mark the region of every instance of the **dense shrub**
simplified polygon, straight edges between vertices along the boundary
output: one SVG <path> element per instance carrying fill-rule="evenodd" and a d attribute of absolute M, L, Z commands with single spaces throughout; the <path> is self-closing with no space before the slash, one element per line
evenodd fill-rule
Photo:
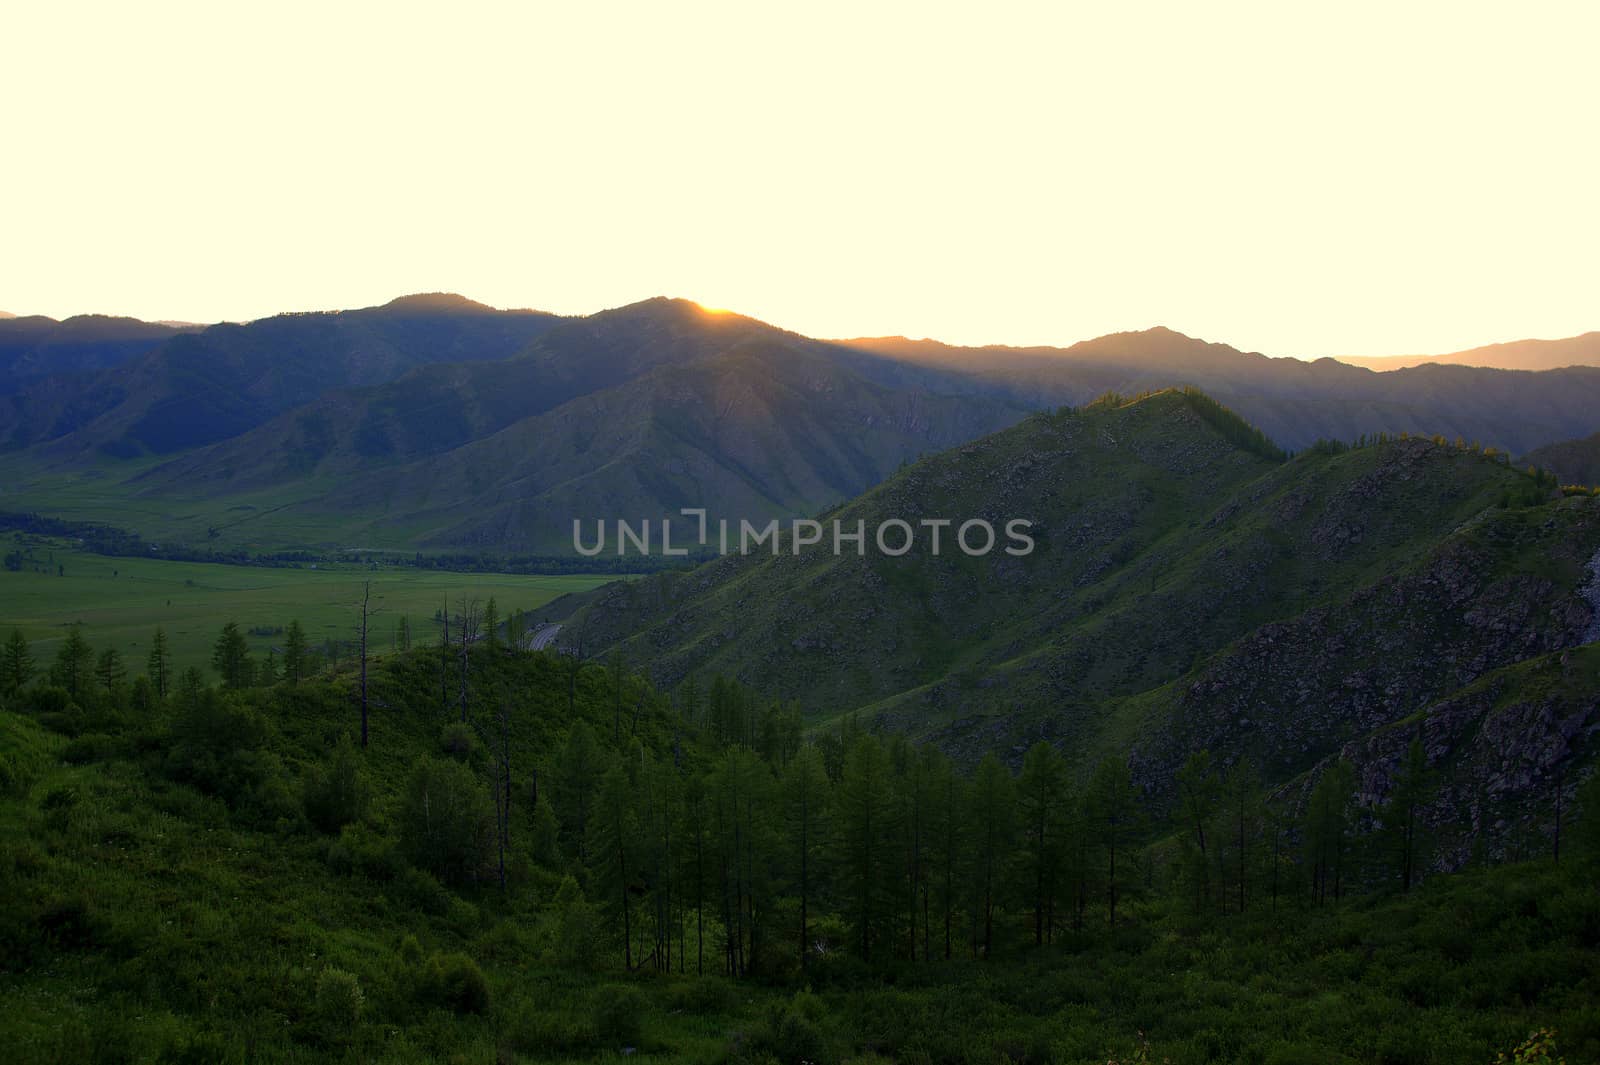
<path fill-rule="evenodd" d="M 470 726 L 463 722 L 454 721 L 445 725 L 440 734 L 440 747 L 443 752 L 458 761 L 469 762 L 475 758 L 480 748 L 480 743 Z"/>
<path fill-rule="evenodd" d="M 417 982 L 416 997 L 425 1004 L 439 1007 L 461 1014 L 487 1012 L 490 1004 L 489 988 L 483 972 L 473 960 L 462 953 L 440 954 L 435 953 L 426 963 Z"/>
<path fill-rule="evenodd" d="M 314 1008 L 317 1021 L 327 1032 L 336 1033 L 359 1022 L 364 1006 L 364 995 L 357 976 L 345 970 L 329 966 L 319 976 L 315 987 Z"/>
<path fill-rule="evenodd" d="M 116 737 L 97 732 L 79 735 L 66 744 L 61 753 L 62 762 L 73 765 L 80 765 L 109 760 L 123 755 L 128 748 L 126 742 Z"/>
<path fill-rule="evenodd" d="M 357 823 L 344 826 L 337 840 L 329 845 L 326 858 L 329 868 L 344 875 L 360 876 L 375 881 L 387 881 L 399 875 L 400 866 L 392 843 L 366 826 Z M 443 891 L 434 882 L 434 889 Z"/>

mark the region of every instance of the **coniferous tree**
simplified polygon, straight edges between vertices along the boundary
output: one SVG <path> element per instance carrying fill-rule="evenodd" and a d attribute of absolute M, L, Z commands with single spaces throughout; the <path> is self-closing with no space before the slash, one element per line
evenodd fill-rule
<path fill-rule="evenodd" d="M 709 804 L 704 775 L 693 774 L 686 780 L 682 795 L 682 828 L 678 837 L 684 841 L 680 880 L 691 897 L 694 910 L 697 942 L 696 975 L 704 975 L 705 902 L 711 866 Z M 680 951 L 680 960 L 686 955 Z"/>
<path fill-rule="evenodd" d="M 1047 743 L 1041 740 L 1032 746 L 1025 755 L 1017 790 L 1019 812 L 1025 844 L 1025 855 L 1031 891 L 1035 946 L 1042 945 L 1050 938 L 1061 858 L 1061 827 L 1065 796 L 1065 767 L 1057 751 Z"/>
<path fill-rule="evenodd" d="M 292 684 L 298 684 L 306 672 L 308 661 L 308 653 L 306 636 L 300 622 L 296 619 L 291 620 L 286 631 L 283 660 L 285 677 Z"/>
<path fill-rule="evenodd" d="M 165 699 L 171 686 L 171 667 L 168 640 L 163 628 L 157 627 L 152 637 L 151 648 L 146 660 L 146 673 L 149 677 L 158 699 Z"/>
<path fill-rule="evenodd" d="M 24 687 L 33 676 L 35 669 L 34 659 L 28 642 L 19 629 L 13 629 L 0 656 L 0 695 L 11 696 Z"/>
<path fill-rule="evenodd" d="M 1394 857 L 1403 892 L 1408 892 L 1413 885 L 1420 858 L 1420 810 L 1429 801 L 1433 787 L 1433 775 L 1428 764 L 1426 751 L 1419 731 L 1408 746 L 1383 814 L 1386 829 L 1391 838 Z"/>
<path fill-rule="evenodd" d="M 122 662 L 120 653 L 113 648 L 108 648 L 99 655 L 95 667 L 96 678 L 108 695 L 113 693 L 126 681 L 127 672 Z"/>
<path fill-rule="evenodd" d="M 943 955 L 947 960 L 952 956 L 954 920 L 965 869 L 966 843 L 964 812 L 965 794 L 963 786 L 948 758 L 930 744 L 923 748 L 922 757 L 926 763 L 929 782 L 928 838 L 930 843 L 929 884 L 938 901 L 942 932 Z M 925 914 L 924 929 L 928 929 L 930 922 Z"/>
<path fill-rule="evenodd" d="M 898 788 L 897 801 L 901 825 L 901 860 L 908 949 L 908 958 L 916 959 L 920 940 L 924 961 L 930 957 L 931 948 L 929 883 L 932 869 L 935 772 L 932 763 L 926 759 L 901 735 L 896 735 L 891 756 Z"/>
<path fill-rule="evenodd" d="M 82 634 L 80 623 L 74 623 L 69 629 L 67 638 L 57 653 L 51 672 L 52 682 L 65 689 L 76 700 L 88 685 L 93 656 L 92 650 Z"/>
<path fill-rule="evenodd" d="M 1260 780 L 1253 763 L 1247 756 L 1240 758 L 1224 777 L 1221 789 L 1225 810 L 1222 819 L 1227 825 L 1228 847 L 1218 847 L 1219 860 L 1227 857 L 1227 866 L 1219 877 L 1219 888 L 1227 895 L 1231 894 L 1238 913 L 1244 913 L 1247 905 L 1250 861 L 1250 841 L 1259 836 L 1262 814 L 1259 798 Z M 1227 891 L 1230 875 L 1233 879 L 1233 891 Z M 1228 902 L 1225 896 L 1222 907 L 1226 913 Z"/>
<path fill-rule="evenodd" d="M 499 617 L 495 598 L 491 595 L 484 607 L 482 616 L 483 638 L 482 642 L 486 651 L 493 652 L 499 648 Z"/>
<path fill-rule="evenodd" d="M 970 826 L 968 835 L 973 851 L 972 865 L 973 907 L 972 917 L 974 954 L 980 949 L 985 958 L 992 956 L 994 917 L 1006 867 L 1010 859 L 1014 842 L 1016 804 L 1014 780 L 991 751 L 979 764 L 971 783 L 969 812 Z"/>
<path fill-rule="evenodd" d="M 1348 762 L 1340 760 L 1323 773 L 1312 790 L 1305 813 L 1304 836 L 1307 868 L 1313 899 L 1320 904 L 1326 902 L 1330 893 L 1336 901 L 1342 896 L 1343 877 L 1349 821 L 1350 798 L 1354 780 L 1354 769 Z"/>
<path fill-rule="evenodd" d="M 214 647 L 211 661 L 226 689 L 240 689 L 250 686 L 253 676 L 247 643 L 237 624 L 231 621 L 225 624 Z"/>
<path fill-rule="evenodd" d="M 1202 750 L 1190 754 L 1176 775 L 1179 806 L 1194 848 L 1185 864 L 1187 873 L 1194 882 L 1200 908 L 1208 906 L 1211 896 L 1209 879 L 1211 858 L 1208 835 L 1212 829 L 1219 801 L 1219 783 L 1209 751 Z"/>
<path fill-rule="evenodd" d="M 1129 847 L 1140 818 L 1137 799 L 1126 762 L 1118 758 L 1108 758 L 1100 763 L 1090 781 L 1085 798 L 1090 831 L 1105 862 L 1105 880 L 1108 921 L 1115 928 L 1117 906 L 1129 867 Z"/>
<path fill-rule="evenodd" d="M 586 847 L 597 895 L 602 906 L 621 925 L 625 968 L 633 970 L 631 886 L 636 871 L 637 821 L 631 801 L 632 785 L 622 764 L 614 763 L 604 773 L 596 790 L 594 807 Z"/>
<path fill-rule="evenodd" d="M 589 724 L 579 720 L 570 729 L 556 772 L 557 793 L 561 803 L 560 822 L 570 831 L 575 851 L 580 860 L 584 859 L 594 794 L 604 767 L 602 755 Z"/>
<path fill-rule="evenodd" d="M 799 910 L 799 946 L 802 971 L 809 967 L 810 946 L 809 933 L 809 908 L 814 896 L 814 886 L 819 878 L 817 863 L 826 834 L 825 821 L 829 784 L 820 754 L 814 746 L 804 744 L 789 762 L 782 779 L 783 810 L 792 859 L 792 878 L 798 894 Z"/>
<path fill-rule="evenodd" d="M 842 895 L 847 901 L 863 960 L 871 961 L 873 944 L 880 939 L 891 902 L 885 898 L 895 829 L 895 798 L 890 777 L 890 764 L 881 742 L 875 736 L 860 735 L 849 748 L 837 792 L 839 856 L 836 863 L 843 875 Z"/>

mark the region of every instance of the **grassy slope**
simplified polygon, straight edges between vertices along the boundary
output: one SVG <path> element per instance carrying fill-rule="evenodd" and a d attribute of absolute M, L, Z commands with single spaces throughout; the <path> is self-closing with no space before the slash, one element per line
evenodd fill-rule
<path fill-rule="evenodd" d="M 221 623 L 232 619 L 242 627 L 281 627 L 298 618 L 312 642 L 353 639 L 363 581 L 371 579 L 379 613 L 372 622 L 372 647 L 386 652 L 399 617 L 408 617 L 416 640 L 436 638 L 432 618 L 446 599 L 495 597 L 502 616 L 514 608 L 533 611 L 560 595 L 596 586 L 609 578 L 586 576 L 532 576 L 438 572 L 408 569 L 320 568 L 267 568 L 106 557 L 60 547 L 32 549 L 31 557 L 46 572 L 35 572 L 33 560 L 20 573 L 0 572 L 0 634 L 20 627 L 42 666 L 47 664 L 71 622 L 82 621 L 85 638 L 98 650 L 117 648 L 132 671 L 141 670 L 153 630 L 160 625 L 167 633 L 177 667 L 206 666 Z M 283 638 L 253 635 L 248 641 L 259 657 Z M 16 538 L 0 537 L 0 553 L 11 551 Z M 65 567 L 65 576 L 58 576 L 55 564 Z"/>

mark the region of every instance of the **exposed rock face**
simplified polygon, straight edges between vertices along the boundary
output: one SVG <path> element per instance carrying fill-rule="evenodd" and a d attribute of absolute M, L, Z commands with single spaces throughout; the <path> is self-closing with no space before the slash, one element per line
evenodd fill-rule
<path fill-rule="evenodd" d="M 1589 605 L 1591 613 L 1590 621 L 1582 637 L 1583 644 L 1600 640 L 1600 550 L 1597 550 L 1587 566 L 1588 580 L 1579 591 L 1580 597 Z"/>
<path fill-rule="evenodd" d="M 1429 838 L 1424 857 L 1437 870 L 1458 870 L 1476 854 L 1496 861 L 1550 849 L 1558 790 L 1562 798 L 1563 820 L 1570 822 L 1574 799 L 1600 746 L 1600 694 L 1594 681 L 1600 673 L 1600 646 L 1556 653 L 1494 674 L 1458 694 L 1429 706 L 1420 718 L 1379 730 L 1345 745 L 1277 798 L 1293 811 L 1303 803 L 1316 779 L 1341 757 L 1357 769 L 1354 802 L 1368 828 L 1379 826 L 1412 739 L 1420 736 L 1437 787 L 1421 814 Z"/>

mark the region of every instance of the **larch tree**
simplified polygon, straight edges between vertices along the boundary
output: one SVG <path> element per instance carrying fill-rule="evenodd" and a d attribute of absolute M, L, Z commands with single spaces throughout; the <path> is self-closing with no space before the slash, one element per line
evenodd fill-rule
<path fill-rule="evenodd" d="M 1039 740 L 1025 754 L 1017 789 L 1020 818 L 1025 844 L 1026 863 L 1030 874 L 1035 946 L 1040 946 L 1051 938 L 1054 908 L 1060 867 L 1062 814 L 1065 802 L 1066 768 L 1058 752 L 1048 743 Z"/>
<path fill-rule="evenodd" d="M 1209 904 L 1211 896 L 1209 881 L 1211 856 L 1208 847 L 1208 834 L 1215 818 L 1219 800 L 1219 782 L 1209 751 L 1201 750 L 1190 754 L 1176 775 L 1178 798 L 1182 818 L 1192 836 L 1193 844 L 1198 850 L 1186 864 L 1195 884 L 1199 905 L 1202 910 Z"/>
<path fill-rule="evenodd" d="M 13 629 L 0 656 L 0 694 L 10 697 L 27 684 L 35 672 L 35 662 L 28 642 L 19 629 Z"/>
<path fill-rule="evenodd" d="M 171 666 L 168 640 L 163 628 L 157 627 L 152 637 L 151 648 L 146 659 L 146 672 L 153 686 L 158 699 L 165 699 L 171 687 Z"/>
<path fill-rule="evenodd" d="M 70 626 L 66 640 L 58 650 L 51 672 L 51 681 L 66 690 L 76 700 L 87 686 L 92 662 L 92 650 L 82 634 L 80 622 Z"/>
<path fill-rule="evenodd" d="M 864 734 L 855 739 L 846 754 L 842 776 L 836 792 L 839 851 L 837 866 L 844 873 L 843 894 L 849 905 L 863 960 L 871 961 L 873 943 L 881 937 L 881 926 L 892 903 L 885 898 L 891 863 L 896 807 L 889 760 L 879 739 Z"/>
<path fill-rule="evenodd" d="M 974 775 L 969 793 L 969 839 L 972 850 L 972 867 L 974 952 L 980 947 L 985 958 L 992 955 L 994 934 L 994 915 L 1007 865 L 1011 856 L 1015 831 L 1016 803 L 1014 780 L 991 751 L 980 763 Z"/>
<path fill-rule="evenodd" d="M 95 672 L 97 679 L 108 695 L 113 693 L 126 681 L 127 671 L 122 662 L 120 653 L 115 648 L 108 648 L 101 653 L 96 661 Z"/>
<path fill-rule="evenodd" d="M 1429 765 L 1419 726 L 1418 734 L 1409 743 L 1383 814 L 1384 826 L 1391 837 L 1395 861 L 1403 891 L 1409 892 L 1414 883 L 1421 855 L 1420 836 L 1420 810 L 1431 798 L 1434 785 L 1434 775 Z"/>
<path fill-rule="evenodd" d="M 828 803 L 829 783 L 820 754 L 814 746 L 808 744 L 801 747 L 789 762 L 782 779 L 783 810 L 786 832 L 790 845 L 795 888 L 798 892 L 799 913 L 798 926 L 800 961 L 803 972 L 809 968 L 810 947 L 809 930 L 809 908 L 814 896 L 814 882 L 817 877 L 817 861 L 826 837 L 825 820 Z"/>
<path fill-rule="evenodd" d="M 224 687 L 230 689 L 241 689 L 249 686 L 253 678 L 248 646 L 237 624 L 231 621 L 225 624 L 214 647 L 211 660 L 213 667 L 221 677 Z"/>
<path fill-rule="evenodd" d="M 596 891 L 604 908 L 615 915 L 622 927 L 625 969 L 633 971 L 631 885 L 636 872 L 637 820 L 631 799 L 633 786 L 622 763 L 613 763 L 602 776 L 596 791 L 594 809 L 588 828 L 587 850 Z"/>
<path fill-rule="evenodd" d="M 306 672 L 308 657 L 308 649 L 306 636 L 300 622 L 296 619 L 290 621 L 285 635 L 284 654 L 283 660 L 285 677 L 292 684 L 298 684 Z"/>
<path fill-rule="evenodd" d="M 1115 928 L 1117 907 L 1128 864 L 1128 850 L 1140 818 L 1137 797 L 1126 762 L 1119 758 L 1108 758 L 1100 763 L 1092 777 L 1086 793 L 1087 812 L 1091 830 L 1106 862 L 1105 878 L 1108 919 L 1111 926 Z"/>

